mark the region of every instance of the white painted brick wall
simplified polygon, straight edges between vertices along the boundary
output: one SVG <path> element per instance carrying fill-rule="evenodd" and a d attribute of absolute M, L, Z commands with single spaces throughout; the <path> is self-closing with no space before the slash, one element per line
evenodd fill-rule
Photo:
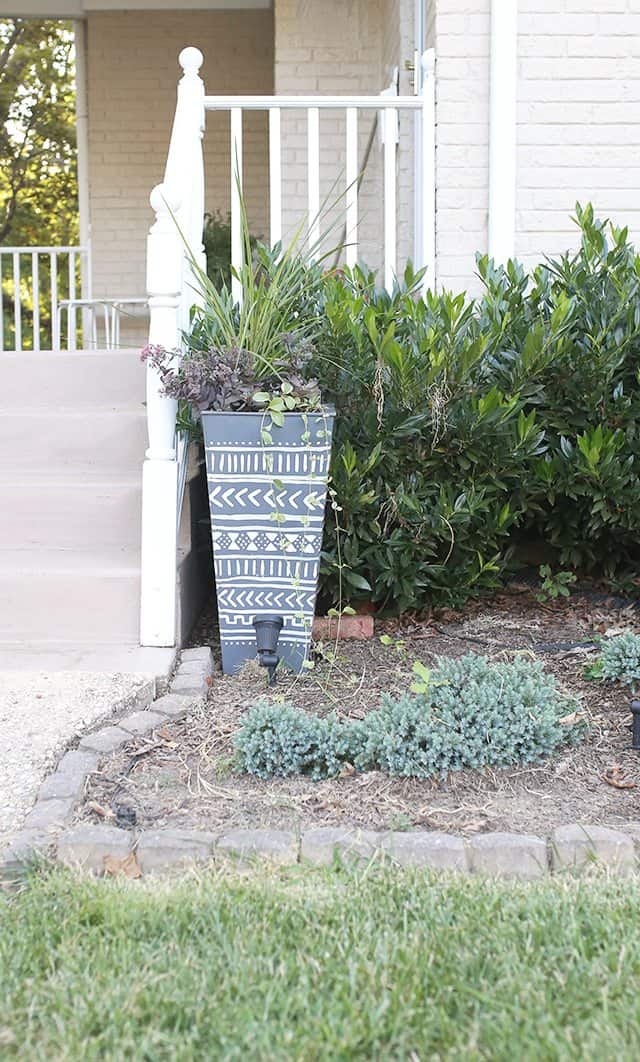
<path fill-rule="evenodd" d="M 205 53 L 204 77 L 208 92 L 377 93 L 388 83 L 393 65 L 401 68 L 401 92 L 409 91 L 409 78 L 402 68 L 413 47 L 413 0 L 275 0 L 275 12 L 142 12 L 94 13 L 88 19 L 91 201 L 96 293 L 143 294 L 145 237 L 151 220 L 148 193 L 162 175 L 175 99 L 178 50 L 195 42 Z M 640 154 L 640 0 L 519 0 L 516 254 L 528 264 L 576 245 L 576 230 L 570 219 L 576 198 L 593 201 L 597 211 L 627 224 L 640 237 Z M 487 247 L 490 0 L 433 0 L 428 10 L 427 43 L 437 51 L 437 266 L 440 286 L 476 291 L 474 255 Z M 263 115 L 246 116 L 245 168 L 247 197 L 254 231 L 268 237 L 268 178 L 266 121 Z M 284 113 L 283 121 L 286 222 L 290 232 L 306 211 L 306 125 L 302 117 Z M 228 117 L 208 114 L 205 141 L 208 208 L 229 209 Z M 361 192 L 361 252 L 368 263 L 378 268 L 382 211 L 381 151 L 376 140 Z M 399 159 L 399 265 L 413 250 L 413 163 L 407 117 Z M 322 115 L 321 194 L 328 194 L 344 165 L 344 118 Z M 361 159 L 374 114 L 362 119 L 360 134 Z"/>
<path fill-rule="evenodd" d="M 428 21 L 428 41 L 436 50 L 436 94 L 437 120 L 436 149 L 436 239 L 437 279 L 440 287 L 458 290 L 462 287 L 474 290 L 474 258 L 476 250 L 486 250 L 488 195 L 488 126 L 489 108 L 488 85 L 490 0 L 433 0 Z"/>
<path fill-rule="evenodd" d="M 518 139 L 516 253 L 528 264 L 577 244 L 576 228 L 570 220 L 576 199 L 593 202 L 598 213 L 629 225 L 636 238 L 640 237 L 640 204 L 637 192 L 640 181 L 640 2 L 633 0 L 520 0 L 519 28 Z"/>
<path fill-rule="evenodd" d="M 90 157 L 90 193 L 95 295 L 144 295 L 146 236 L 153 218 L 149 203 L 150 190 L 163 178 L 180 71 L 176 56 L 185 45 L 197 45 L 206 57 L 201 73 L 208 93 L 271 93 L 273 89 L 273 23 L 270 11 L 97 12 L 88 15 L 88 73 Z M 267 145 L 265 116 L 253 114 L 245 118 L 245 151 L 246 197 L 253 232 L 267 236 Z M 229 116 L 209 112 L 204 141 L 206 181 L 206 208 L 227 214 L 230 198 Z"/>
<path fill-rule="evenodd" d="M 640 238 L 640 202 L 637 193 L 640 176 L 640 0 L 519 0 L 518 57 L 516 255 L 529 264 L 577 245 L 576 227 L 570 222 L 576 200 L 591 201 L 600 214 L 629 225 L 633 234 Z M 490 0 L 434 0 L 429 21 L 431 40 L 437 51 L 437 231 L 438 279 L 442 286 L 476 292 L 479 287 L 474 271 L 474 252 L 487 250 L 488 175 L 489 28 Z"/>

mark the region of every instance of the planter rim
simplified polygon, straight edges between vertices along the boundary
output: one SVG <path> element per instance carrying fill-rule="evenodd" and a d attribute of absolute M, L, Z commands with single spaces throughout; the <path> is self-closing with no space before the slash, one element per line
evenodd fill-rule
<path fill-rule="evenodd" d="M 268 413 L 268 409 L 263 411 L 243 410 L 228 411 L 220 410 L 208 410 L 199 412 L 201 417 L 208 416 L 230 416 L 257 417 L 264 418 Z M 307 411 L 289 411 L 283 412 L 284 418 L 291 417 L 314 416 L 335 416 L 335 407 L 327 404 L 319 410 Z"/>

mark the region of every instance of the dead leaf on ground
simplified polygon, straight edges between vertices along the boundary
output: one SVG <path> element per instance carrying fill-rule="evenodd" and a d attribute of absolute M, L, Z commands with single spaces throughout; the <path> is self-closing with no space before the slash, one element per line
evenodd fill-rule
<path fill-rule="evenodd" d="M 107 820 L 111 820 L 115 818 L 115 815 L 111 808 L 103 805 L 94 800 L 90 800 L 87 805 L 88 809 L 96 814 L 101 818 Z"/>
<path fill-rule="evenodd" d="M 637 787 L 636 783 L 627 779 L 625 770 L 617 764 L 606 770 L 603 779 L 608 785 L 618 789 L 632 789 Z"/>
<path fill-rule="evenodd" d="M 582 711 L 576 711 L 562 717 L 557 721 L 562 725 L 572 725 L 583 720 L 585 717 L 585 713 Z"/>
<path fill-rule="evenodd" d="M 356 770 L 354 766 L 349 763 L 345 763 L 340 772 L 339 777 L 344 778 L 353 776 L 356 774 Z"/>
<path fill-rule="evenodd" d="M 123 876 L 130 879 L 136 879 L 142 877 L 142 871 L 134 852 L 130 852 L 126 857 L 104 856 L 104 867 L 106 876 Z"/>
<path fill-rule="evenodd" d="M 137 759 L 153 752 L 163 747 L 161 742 L 154 742 L 140 747 L 132 752 L 131 755 L 133 759 Z"/>

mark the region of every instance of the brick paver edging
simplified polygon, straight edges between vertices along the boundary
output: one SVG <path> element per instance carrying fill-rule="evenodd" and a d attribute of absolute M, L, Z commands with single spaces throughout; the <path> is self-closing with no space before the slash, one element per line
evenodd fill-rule
<path fill-rule="evenodd" d="M 9 885 L 20 879 L 33 860 L 43 856 L 99 874 L 116 871 L 125 860 L 129 875 L 144 876 L 162 874 L 229 855 L 241 860 L 262 859 L 277 864 L 330 864 L 336 859 L 389 861 L 392 865 L 421 867 L 519 880 L 539 879 L 551 873 L 573 871 L 599 865 L 616 874 L 626 875 L 640 869 L 640 821 L 615 828 L 574 823 L 555 829 L 546 837 L 497 831 L 465 838 L 436 831 L 379 832 L 361 829 L 324 827 L 310 829 L 301 833 L 274 829 L 238 829 L 220 833 L 168 828 L 149 831 L 130 831 L 107 825 L 67 825 L 82 794 L 87 776 L 96 769 L 101 756 L 115 751 L 134 735 L 144 735 L 169 720 L 183 718 L 206 693 L 214 662 L 209 648 L 185 650 L 168 694 L 155 701 L 149 709 L 137 711 L 81 739 L 77 749 L 64 753 L 55 772 L 45 779 L 23 829 L 10 846 L 0 853 L 0 884 Z"/>

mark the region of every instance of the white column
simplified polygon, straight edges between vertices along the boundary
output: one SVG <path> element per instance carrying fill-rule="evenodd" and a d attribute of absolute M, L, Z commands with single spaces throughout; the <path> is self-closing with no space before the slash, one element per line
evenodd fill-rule
<path fill-rule="evenodd" d="M 183 276 L 180 315 L 181 327 L 188 331 L 191 306 L 201 301 L 200 286 L 191 264 L 191 254 L 200 270 L 206 271 L 206 257 L 202 241 L 204 218 L 204 170 L 202 146 L 205 119 L 204 100 L 204 85 L 199 73 L 203 60 L 202 51 L 193 47 L 186 47 L 179 54 L 178 61 L 183 73 L 178 84 L 177 103 L 164 179 L 164 183 L 180 201 L 178 221 L 188 248 L 183 246 Z"/>
<path fill-rule="evenodd" d="M 419 146 L 420 154 L 421 195 L 417 221 L 420 226 L 420 257 L 416 261 L 426 269 L 423 285 L 423 290 L 436 288 L 436 108 L 435 85 L 435 50 L 432 48 L 425 51 L 421 58 L 422 77 L 421 82 L 422 109 L 421 113 Z"/>
<path fill-rule="evenodd" d="M 491 0 L 489 154 L 489 204 L 488 245 L 489 255 L 502 263 L 514 256 L 515 244 L 516 177 L 516 112 L 517 90 L 517 0 Z"/>

